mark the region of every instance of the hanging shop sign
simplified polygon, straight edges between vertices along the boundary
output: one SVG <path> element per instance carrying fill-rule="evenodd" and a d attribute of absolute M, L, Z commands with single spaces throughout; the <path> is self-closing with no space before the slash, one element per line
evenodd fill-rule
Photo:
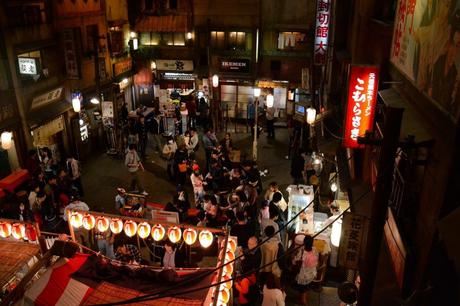
<path fill-rule="evenodd" d="M 35 58 L 25 58 L 19 57 L 18 60 L 19 70 L 20 74 L 32 75 L 36 75 L 37 73 L 37 62 Z"/>
<path fill-rule="evenodd" d="M 156 210 L 152 210 L 151 213 L 152 221 L 156 222 L 157 223 L 170 223 L 179 224 L 179 220 L 178 213 L 176 212 L 171 212 Z"/>
<path fill-rule="evenodd" d="M 343 146 L 347 148 L 362 148 L 365 146 L 357 142 L 359 136 L 364 136 L 367 131 L 372 131 L 378 88 L 378 76 L 379 68 L 375 66 L 351 66 L 348 84 L 348 93 L 347 110 L 345 122 Z"/>
<path fill-rule="evenodd" d="M 69 28 L 63 30 L 63 40 L 64 54 L 66 70 L 67 78 L 70 79 L 79 79 L 80 77 L 76 43 L 77 39 L 74 29 Z"/>
<path fill-rule="evenodd" d="M 246 59 L 234 59 L 236 60 L 230 59 L 221 59 L 220 62 L 220 71 L 227 72 L 249 72 L 250 62 L 250 60 Z"/>
<path fill-rule="evenodd" d="M 114 111 L 113 102 L 109 101 L 103 101 L 101 105 L 102 111 L 102 117 L 105 118 L 114 118 Z"/>
<path fill-rule="evenodd" d="M 64 117 L 61 115 L 55 119 L 37 128 L 32 131 L 33 133 L 34 145 L 37 146 L 46 146 L 50 144 L 50 140 L 51 136 L 56 134 L 59 132 L 64 130 Z"/>
<path fill-rule="evenodd" d="M 193 71 L 194 67 L 193 66 L 193 61 L 191 60 L 156 60 L 156 64 L 157 70 L 178 71 Z"/>
<path fill-rule="evenodd" d="M 132 69 L 132 59 L 130 58 L 113 64 L 113 73 L 114 77 L 129 71 Z"/>
<path fill-rule="evenodd" d="M 60 87 L 46 93 L 33 98 L 32 102 L 31 109 L 35 109 L 46 105 L 54 101 L 61 99 L 64 88 Z"/>
<path fill-rule="evenodd" d="M 327 57 L 328 42 L 331 12 L 331 0 L 317 0 L 316 20 L 315 33 L 314 56 L 314 65 L 325 65 Z"/>
<path fill-rule="evenodd" d="M 346 213 L 343 215 L 342 228 L 339 256 L 339 265 L 346 268 L 355 270 L 358 269 L 359 260 L 363 238 L 363 234 L 365 229 L 365 217 L 351 213 Z"/>

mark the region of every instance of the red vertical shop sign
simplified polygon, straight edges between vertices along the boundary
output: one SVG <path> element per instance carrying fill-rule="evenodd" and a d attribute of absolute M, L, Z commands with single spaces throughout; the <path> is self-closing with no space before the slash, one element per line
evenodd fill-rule
<path fill-rule="evenodd" d="M 373 127 L 373 123 L 378 89 L 378 76 L 379 68 L 375 66 L 351 66 L 351 71 L 349 77 L 347 108 L 345 122 L 343 146 L 349 148 L 362 148 L 365 146 L 357 143 L 358 136 L 364 136 L 366 131 L 371 131 Z"/>

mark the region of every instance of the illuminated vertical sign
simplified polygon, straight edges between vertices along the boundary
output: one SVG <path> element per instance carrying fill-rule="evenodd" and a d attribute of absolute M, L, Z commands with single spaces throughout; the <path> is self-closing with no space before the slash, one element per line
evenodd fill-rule
<path fill-rule="evenodd" d="M 378 67 L 372 66 L 351 66 L 351 69 L 348 82 L 348 92 L 347 109 L 345 121 L 343 146 L 349 148 L 361 148 L 365 146 L 357 143 L 358 136 L 364 136 L 366 131 L 372 130 L 378 89 Z"/>
<path fill-rule="evenodd" d="M 325 65 L 327 57 L 327 53 L 329 33 L 330 22 L 331 12 L 331 0 L 317 0 L 316 19 L 315 33 L 314 56 L 314 65 Z"/>

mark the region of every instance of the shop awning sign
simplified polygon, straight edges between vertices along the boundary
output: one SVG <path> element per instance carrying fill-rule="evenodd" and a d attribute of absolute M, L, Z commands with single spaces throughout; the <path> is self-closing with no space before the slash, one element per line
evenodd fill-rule
<path fill-rule="evenodd" d="M 358 137 L 361 137 L 365 135 L 366 131 L 372 131 L 378 90 L 378 78 L 379 68 L 375 66 L 357 66 L 353 65 L 351 68 L 348 83 L 348 91 L 347 110 L 345 120 L 343 146 L 347 148 L 363 148 L 364 144 L 358 144 Z"/>
<path fill-rule="evenodd" d="M 329 34 L 330 23 L 331 13 L 331 0 L 317 0 L 316 15 L 315 37 L 314 52 L 314 65 L 325 65 L 327 57 L 328 42 Z"/>
<path fill-rule="evenodd" d="M 194 67 L 193 66 L 193 61 L 191 60 L 156 60 L 156 64 L 157 70 L 170 71 L 193 71 Z"/>
<path fill-rule="evenodd" d="M 32 101 L 31 109 L 35 109 L 46 105 L 54 101 L 56 101 L 62 98 L 63 93 L 64 89 L 63 87 L 58 87 L 58 88 L 35 97 Z"/>
<path fill-rule="evenodd" d="M 61 115 L 53 120 L 37 128 L 32 131 L 33 133 L 34 145 L 37 146 L 48 146 L 50 143 L 50 137 L 53 135 L 57 134 L 59 132 L 64 130 L 64 117 Z"/>
<path fill-rule="evenodd" d="M 226 72 L 249 72 L 250 61 L 247 59 L 237 59 L 233 60 L 225 59 L 221 59 L 220 62 L 220 70 Z"/>
<path fill-rule="evenodd" d="M 366 220 L 364 216 L 357 215 L 352 213 L 345 213 L 343 216 L 342 228 L 340 245 L 339 256 L 339 266 L 354 270 L 358 269 L 360 255 L 362 242 L 366 224 L 365 225 Z"/>
<path fill-rule="evenodd" d="M 113 73 L 114 77 L 129 71 L 132 69 L 132 59 L 130 58 L 113 64 Z"/>
<path fill-rule="evenodd" d="M 32 75 L 36 75 L 37 73 L 37 62 L 35 58 L 23 58 L 19 57 L 18 60 L 19 70 L 20 74 Z"/>

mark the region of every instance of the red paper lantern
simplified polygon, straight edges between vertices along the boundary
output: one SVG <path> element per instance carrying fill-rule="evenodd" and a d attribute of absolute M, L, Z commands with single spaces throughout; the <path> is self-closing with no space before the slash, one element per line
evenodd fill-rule
<path fill-rule="evenodd" d="M 231 277 L 231 276 L 233 272 L 233 262 L 232 264 L 228 264 L 223 267 L 223 271 L 224 275 Z"/>
<path fill-rule="evenodd" d="M 208 230 L 202 230 L 199 235 L 199 240 L 202 247 L 207 248 L 212 244 L 213 240 L 213 234 Z"/>
<path fill-rule="evenodd" d="M 105 232 L 109 229 L 110 223 L 109 219 L 103 216 L 100 216 L 96 218 L 96 227 L 99 232 Z"/>
<path fill-rule="evenodd" d="M 124 230 L 125 234 L 129 237 L 133 237 L 137 232 L 137 223 L 131 220 L 129 220 L 125 222 L 124 226 Z"/>
<path fill-rule="evenodd" d="M 151 231 L 152 238 L 156 241 L 160 241 L 164 238 L 165 234 L 165 228 L 160 224 L 158 224 L 154 226 Z"/>
<path fill-rule="evenodd" d="M 229 237 L 228 242 L 227 249 L 232 251 L 234 253 L 236 251 L 237 245 L 236 241 L 234 239 L 230 238 Z"/>
<path fill-rule="evenodd" d="M 181 230 L 179 227 L 175 226 L 168 228 L 168 236 L 169 240 L 173 243 L 176 243 L 180 241 L 181 237 Z"/>
<path fill-rule="evenodd" d="M 143 222 L 139 224 L 137 232 L 140 238 L 144 239 L 148 237 L 150 233 L 151 229 L 151 227 L 147 222 Z"/>
<path fill-rule="evenodd" d="M 113 218 L 110 223 L 110 228 L 113 234 L 120 234 L 123 229 L 123 221 L 121 219 L 117 218 Z"/>
<path fill-rule="evenodd" d="M 72 212 L 70 216 L 70 224 L 75 228 L 80 228 L 82 226 L 83 218 L 82 214 L 78 212 Z"/>
<path fill-rule="evenodd" d="M 230 292 L 228 288 L 224 286 L 222 286 L 219 291 L 218 298 L 219 302 L 226 304 L 229 302 L 230 296 Z"/>
<path fill-rule="evenodd" d="M 197 233 L 195 229 L 188 228 L 184 230 L 183 235 L 184 240 L 186 244 L 190 245 L 194 244 L 197 238 Z"/>
<path fill-rule="evenodd" d="M 21 223 L 14 223 L 12 226 L 12 236 L 16 239 L 21 239 L 25 237 L 25 225 Z"/>
<path fill-rule="evenodd" d="M 94 216 L 89 214 L 85 214 L 82 220 L 82 224 L 85 229 L 88 230 L 89 230 L 93 229 L 96 223 L 95 221 L 95 217 Z"/>
<path fill-rule="evenodd" d="M 2 221 L 1 223 L 0 221 L 0 236 L 4 238 L 6 238 L 10 236 L 12 231 L 12 227 L 10 223 Z"/>
<path fill-rule="evenodd" d="M 37 237 L 37 234 L 35 226 L 31 225 L 32 224 L 27 224 L 26 227 L 26 235 L 25 235 L 27 240 L 32 241 L 36 241 Z"/>

